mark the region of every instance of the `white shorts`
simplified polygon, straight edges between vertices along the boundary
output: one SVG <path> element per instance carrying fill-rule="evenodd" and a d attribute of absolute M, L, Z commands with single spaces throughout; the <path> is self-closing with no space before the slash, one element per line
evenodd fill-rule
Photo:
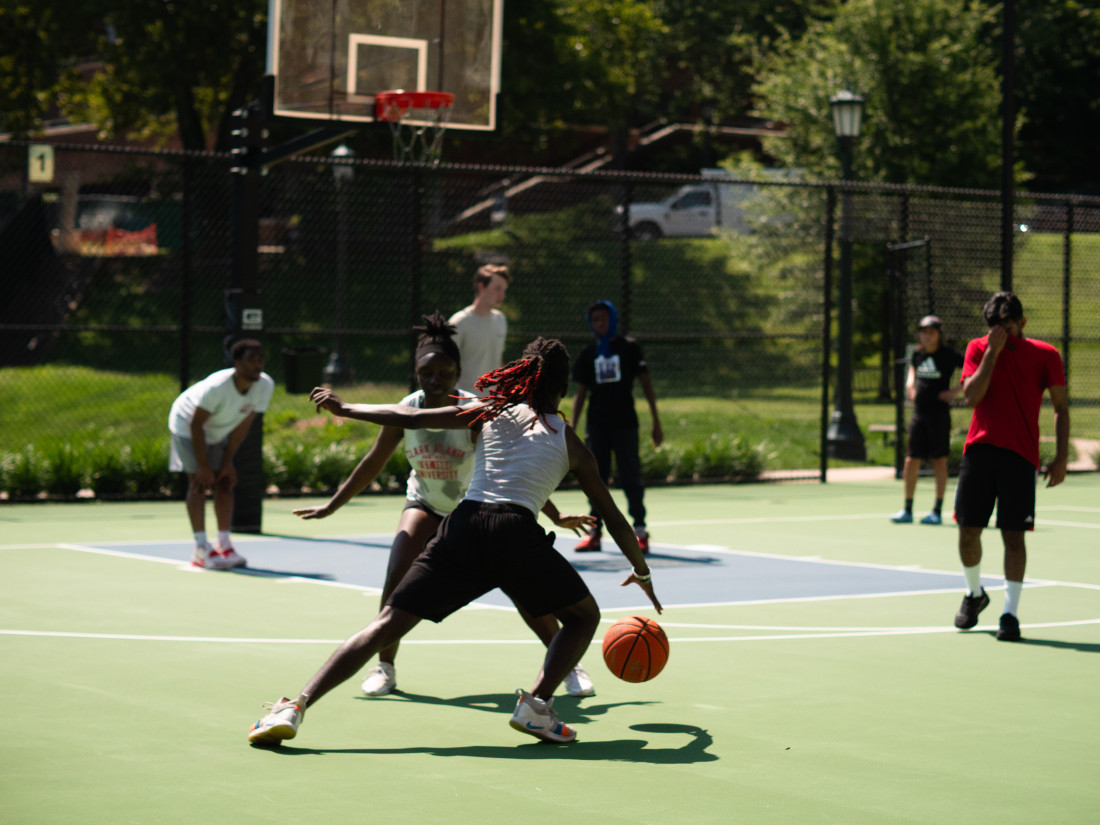
<path fill-rule="evenodd" d="M 198 465 L 194 452 L 192 439 L 170 433 L 170 444 L 169 469 L 172 472 L 197 473 Z M 207 445 L 207 455 L 210 467 L 216 472 L 220 470 L 227 445 L 227 439 L 219 444 Z"/>

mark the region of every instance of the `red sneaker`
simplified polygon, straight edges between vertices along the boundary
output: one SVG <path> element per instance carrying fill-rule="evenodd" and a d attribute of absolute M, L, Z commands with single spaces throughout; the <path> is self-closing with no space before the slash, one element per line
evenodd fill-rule
<path fill-rule="evenodd" d="M 577 552 L 597 552 L 601 551 L 601 533 L 598 531 L 593 531 L 578 541 L 574 549 Z"/>
<path fill-rule="evenodd" d="M 643 554 L 649 554 L 649 536 L 645 528 L 635 528 L 636 539 Z"/>

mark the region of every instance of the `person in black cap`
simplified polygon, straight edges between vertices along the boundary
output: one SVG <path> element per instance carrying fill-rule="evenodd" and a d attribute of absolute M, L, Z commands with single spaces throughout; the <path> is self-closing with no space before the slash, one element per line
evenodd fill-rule
<path fill-rule="evenodd" d="M 963 365 L 963 355 L 942 342 L 942 320 L 937 315 L 927 315 L 920 320 L 918 326 L 919 345 L 911 357 L 906 384 L 906 397 L 915 407 L 907 431 L 907 455 L 904 465 L 905 506 L 890 519 L 895 523 L 913 523 L 913 500 L 922 462 L 925 458 L 931 462 L 935 484 L 935 503 L 933 509 L 919 521 L 923 524 L 938 525 L 942 523 L 942 507 L 948 476 L 948 461 L 951 423 L 950 414 L 950 400 L 962 393 L 962 384 L 951 386 L 951 375 Z"/>

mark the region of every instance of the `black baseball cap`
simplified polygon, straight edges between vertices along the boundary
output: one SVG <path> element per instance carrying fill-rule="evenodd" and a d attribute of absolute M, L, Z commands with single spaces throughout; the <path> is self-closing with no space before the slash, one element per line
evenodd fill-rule
<path fill-rule="evenodd" d="M 939 329 L 942 327 L 942 321 L 938 316 L 929 314 L 923 317 L 918 324 L 918 329 L 922 329 L 932 327 Z"/>

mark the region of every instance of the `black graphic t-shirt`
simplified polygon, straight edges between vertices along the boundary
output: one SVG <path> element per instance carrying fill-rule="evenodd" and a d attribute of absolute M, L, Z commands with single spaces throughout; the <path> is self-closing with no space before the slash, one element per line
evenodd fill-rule
<path fill-rule="evenodd" d="M 914 368 L 916 380 L 915 409 L 917 414 L 947 409 L 948 405 L 938 398 L 939 393 L 950 388 L 952 373 L 963 366 L 963 356 L 951 347 L 940 345 L 933 354 L 918 349 L 912 354 L 911 363 Z"/>
<path fill-rule="evenodd" d="M 635 428 L 639 426 L 632 392 L 634 380 L 638 374 L 648 371 L 640 345 L 631 338 L 617 336 L 610 341 L 610 354 L 606 356 L 597 355 L 597 346 L 595 342 L 585 347 L 577 358 L 573 370 L 573 381 L 586 386 L 588 393 L 587 429 L 608 429 Z"/>

